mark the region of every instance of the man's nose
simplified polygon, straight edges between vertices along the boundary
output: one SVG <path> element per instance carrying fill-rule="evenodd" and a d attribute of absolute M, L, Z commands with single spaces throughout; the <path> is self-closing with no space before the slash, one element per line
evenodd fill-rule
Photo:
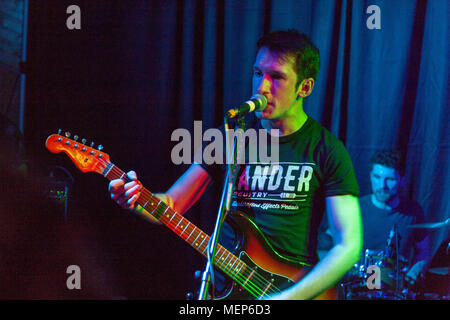
<path fill-rule="evenodd" d="M 260 80 L 258 84 L 256 89 L 257 91 L 257 93 L 262 94 L 269 93 L 270 91 L 271 81 L 268 75 L 264 75 Z"/>

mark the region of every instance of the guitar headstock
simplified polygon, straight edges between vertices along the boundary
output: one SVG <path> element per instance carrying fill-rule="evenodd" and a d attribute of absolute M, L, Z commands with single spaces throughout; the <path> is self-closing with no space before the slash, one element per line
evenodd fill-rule
<path fill-rule="evenodd" d="M 106 168 L 110 163 L 109 155 L 101 151 L 103 147 L 99 144 L 98 149 L 93 149 L 93 142 L 90 147 L 86 145 L 86 140 L 82 138 L 82 143 L 78 142 L 78 136 L 74 135 L 74 139 L 70 139 L 70 133 L 66 132 L 64 136 L 60 134 L 62 130 L 58 130 L 58 134 L 53 134 L 48 137 L 45 144 L 48 150 L 53 153 L 58 153 L 62 152 L 66 153 L 75 165 L 83 172 L 96 172 L 102 174 Z"/>

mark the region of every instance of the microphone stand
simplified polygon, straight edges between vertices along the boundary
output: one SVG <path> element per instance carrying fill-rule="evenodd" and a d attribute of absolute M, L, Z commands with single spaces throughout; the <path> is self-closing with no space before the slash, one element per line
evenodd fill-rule
<path fill-rule="evenodd" d="M 224 119 L 224 124 L 226 139 L 226 149 L 228 168 L 227 174 L 225 179 L 220 203 L 217 217 L 213 234 L 212 234 L 208 243 L 207 252 L 207 263 L 201 277 L 201 284 L 198 297 L 198 300 L 207 300 L 209 288 L 212 278 L 213 288 L 214 286 L 214 272 L 213 268 L 215 253 L 222 224 L 227 214 L 231 207 L 231 201 L 233 192 L 233 188 L 237 175 L 237 168 L 239 168 L 240 150 L 240 142 L 245 126 L 243 117 L 238 117 L 237 120 L 238 124 L 242 130 L 239 134 L 239 137 L 235 137 L 234 147 L 231 154 L 229 148 L 229 138 L 228 134 L 229 126 L 227 121 L 229 117 L 225 116 Z"/>

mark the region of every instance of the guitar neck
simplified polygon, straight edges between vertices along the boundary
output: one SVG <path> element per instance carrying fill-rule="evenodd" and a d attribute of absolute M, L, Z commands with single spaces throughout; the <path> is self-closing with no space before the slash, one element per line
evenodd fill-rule
<path fill-rule="evenodd" d="M 47 139 L 45 145 L 50 152 L 57 153 L 63 152 L 67 154 L 74 164 L 83 172 L 95 172 L 101 174 L 109 180 L 122 179 L 129 181 L 125 172 L 110 162 L 109 155 L 101 151 L 101 147 L 97 150 L 85 145 L 85 140 L 81 143 L 77 142 L 78 137 L 74 136 L 74 140 L 69 139 L 70 133 L 63 136 L 58 133 L 50 135 Z M 145 188 L 142 188 L 140 197 L 138 198 L 137 203 L 146 210 L 146 211 L 188 243 L 197 251 L 201 254 L 206 257 L 208 252 L 209 236 L 171 208 L 165 203 Z M 260 275 L 255 268 L 251 267 L 222 246 L 218 243 L 212 263 L 244 288 L 255 297 L 261 297 L 270 292 L 274 292 L 279 291 L 270 281 Z"/>
<path fill-rule="evenodd" d="M 137 201 L 138 204 L 159 221 L 170 229 L 202 255 L 207 257 L 208 244 L 210 237 L 204 232 L 174 210 L 144 187 L 142 187 L 140 196 Z M 247 273 L 252 273 L 248 269 L 246 264 L 218 243 L 213 263 L 216 266 L 233 279 L 240 283 L 239 278 L 245 280 Z M 127 179 L 126 173 L 113 164 L 109 163 L 102 175 L 109 180 L 120 179 Z"/>

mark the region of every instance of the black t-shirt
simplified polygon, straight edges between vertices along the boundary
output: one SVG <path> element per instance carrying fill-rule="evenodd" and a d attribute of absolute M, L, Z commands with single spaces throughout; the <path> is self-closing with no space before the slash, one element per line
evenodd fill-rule
<path fill-rule="evenodd" d="M 393 226 L 397 225 L 397 231 L 400 237 L 400 254 L 410 261 L 415 242 L 422 241 L 425 236 L 424 230 L 407 227 L 410 225 L 423 222 L 424 215 L 421 207 L 416 201 L 400 198 L 399 206 L 391 210 L 380 209 L 373 204 L 371 200 L 371 194 L 360 198 L 360 203 L 362 216 L 364 239 L 364 249 L 379 251 L 386 251 L 388 239 Z"/>
<path fill-rule="evenodd" d="M 316 248 L 317 244 L 317 230 L 324 213 L 325 197 L 339 195 L 353 195 L 358 196 L 359 190 L 350 157 L 342 142 L 309 116 L 304 125 L 296 132 L 279 138 L 279 161 L 273 163 L 249 162 L 249 144 L 246 145 L 246 159 L 245 164 L 240 165 L 234 189 L 232 200 L 232 209 L 246 213 L 256 224 L 266 236 L 275 248 L 283 253 L 299 259 L 307 263 L 313 264 L 317 262 Z M 200 165 L 219 183 L 223 184 L 225 165 L 208 165 L 204 163 Z M 223 244 L 228 228 L 222 230 L 221 243 Z M 259 121 L 252 127 L 257 130 L 262 129 Z M 269 146 L 267 155 L 271 152 Z"/>

